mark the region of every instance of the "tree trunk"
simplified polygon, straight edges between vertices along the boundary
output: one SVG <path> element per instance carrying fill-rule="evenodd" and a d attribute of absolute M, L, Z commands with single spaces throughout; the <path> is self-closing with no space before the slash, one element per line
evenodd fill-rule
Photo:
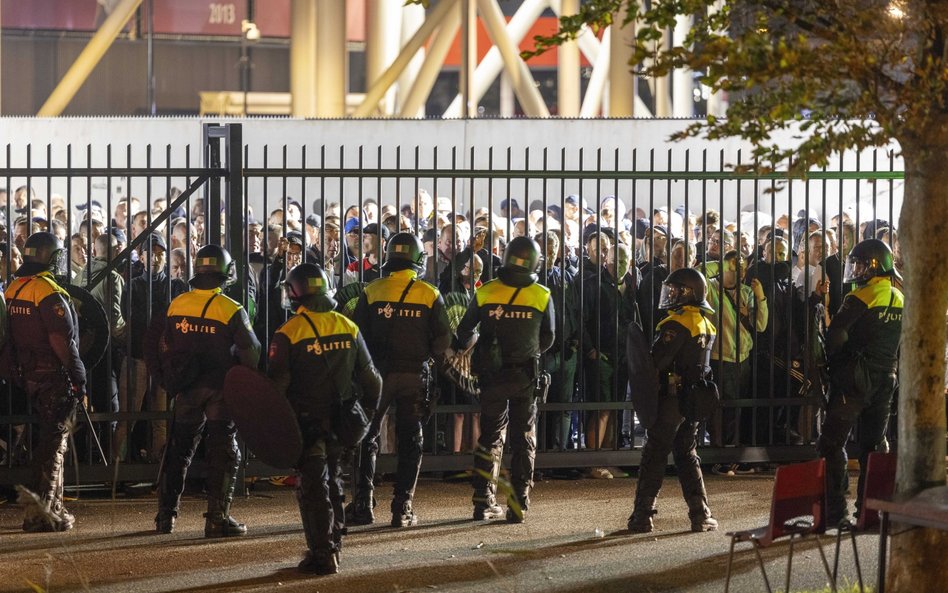
<path fill-rule="evenodd" d="M 948 124 L 933 125 L 922 147 L 902 142 L 905 165 L 904 201 L 900 219 L 899 238 L 906 268 L 900 375 L 896 498 L 907 498 L 926 488 L 946 485 L 945 352 L 946 342 L 946 309 L 948 305 L 948 247 L 944 244 L 948 234 L 948 166 L 944 163 L 948 150 Z M 891 541 L 891 559 L 886 591 L 913 593 L 945 590 L 948 579 L 948 564 L 944 560 L 948 542 L 948 532 L 920 528 L 905 531 L 896 529 Z"/>

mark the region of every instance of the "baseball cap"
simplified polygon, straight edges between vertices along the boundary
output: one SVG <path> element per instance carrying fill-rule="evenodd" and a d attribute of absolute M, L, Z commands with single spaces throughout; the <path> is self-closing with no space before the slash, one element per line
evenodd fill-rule
<path fill-rule="evenodd" d="M 167 248 L 165 240 L 159 233 L 151 233 L 147 242 L 147 245 L 150 247 L 158 246 L 167 252 Z"/>
<path fill-rule="evenodd" d="M 303 244 L 303 238 L 301 233 L 297 231 L 288 231 L 286 235 L 286 239 L 288 240 L 290 244 L 294 244 L 302 246 Z"/>
<path fill-rule="evenodd" d="M 121 228 L 115 227 L 111 227 L 110 230 L 111 235 L 120 243 L 125 244 L 127 243 L 127 237 L 125 233 Z"/>
<path fill-rule="evenodd" d="M 347 234 L 359 231 L 360 223 L 358 219 L 354 218 L 351 218 L 346 221 L 344 228 L 344 232 Z"/>
<path fill-rule="evenodd" d="M 379 227 L 378 223 L 370 223 L 363 228 L 363 234 L 372 234 L 379 235 L 379 230 L 381 227 L 381 235 L 384 240 L 388 240 L 390 232 L 387 226 L 383 226 Z"/>
<path fill-rule="evenodd" d="M 516 199 L 505 199 L 500 202 L 499 207 L 503 210 L 508 208 L 509 205 L 513 209 L 519 209 L 519 205 Z"/>

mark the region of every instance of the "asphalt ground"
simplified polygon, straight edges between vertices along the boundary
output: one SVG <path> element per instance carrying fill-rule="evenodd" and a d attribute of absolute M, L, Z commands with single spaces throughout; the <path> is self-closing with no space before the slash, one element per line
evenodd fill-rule
<path fill-rule="evenodd" d="M 768 520 L 773 475 L 706 476 L 711 507 L 721 526 L 718 532 L 690 533 L 686 507 L 674 476 L 667 476 L 653 533 L 632 535 L 625 530 L 636 479 L 544 481 L 536 485 L 526 523 L 471 522 L 470 485 L 422 478 L 414 503 L 421 523 L 409 529 L 388 527 L 390 484 L 381 485 L 375 525 L 352 528 L 344 541 L 340 574 L 324 577 L 301 575 L 295 568 L 306 548 L 292 488 L 255 488 L 250 497 L 236 499 L 231 513 L 250 527 L 247 537 L 207 541 L 203 536 L 203 499 L 186 497 L 174 534 L 158 535 L 152 531 L 157 499 L 152 495 L 112 500 L 85 495 L 68 506 L 78 519 L 74 530 L 58 534 L 23 534 L 20 506 L 10 503 L 0 505 L 0 591 L 34 591 L 31 582 L 46 591 L 159 592 L 217 591 L 221 592 L 288 591 L 362 593 L 385 592 L 615 592 L 723 592 L 730 540 L 724 532 L 763 526 Z M 814 539 L 795 545 L 792 591 L 821 590 L 828 583 Z M 738 544 L 731 592 L 765 592 L 754 553 L 748 544 Z M 762 551 L 773 588 L 782 590 L 789 547 L 785 541 Z M 874 583 L 877 565 L 877 536 L 859 536 L 860 557 L 868 583 Z M 841 581 L 856 581 L 851 546 L 845 545 L 841 557 Z M 834 536 L 822 538 L 831 564 Z"/>

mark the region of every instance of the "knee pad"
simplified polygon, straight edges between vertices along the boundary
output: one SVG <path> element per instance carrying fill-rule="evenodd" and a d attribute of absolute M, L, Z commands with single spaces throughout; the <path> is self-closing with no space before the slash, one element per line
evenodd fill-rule
<path fill-rule="evenodd" d="M 237 465 L 240 461 L 240 454 L 236 439 L 236 428 L 232 422 L 222 421 L 209 421 L 207 424 L 207 452 L 208 458 L 212 458 L 225 457 Z"/>

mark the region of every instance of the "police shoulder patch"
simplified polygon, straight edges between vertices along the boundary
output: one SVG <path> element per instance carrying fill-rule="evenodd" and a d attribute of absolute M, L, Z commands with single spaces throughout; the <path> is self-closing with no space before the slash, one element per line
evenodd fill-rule
<path fill-rule="evenodd" d="M 53 309 L 57 316 L 61 317 L 65 317 L 66 312 L 65 307 L 63 303 L 58 302 L 53 305 Z"/>
<path fill-rule="evenodd" d="M 664 329 L 662 333 L 662 341 L 665 343 L 670 343 L 675 339 L 677 335 L 677 331 L 672 329 Z"/>

